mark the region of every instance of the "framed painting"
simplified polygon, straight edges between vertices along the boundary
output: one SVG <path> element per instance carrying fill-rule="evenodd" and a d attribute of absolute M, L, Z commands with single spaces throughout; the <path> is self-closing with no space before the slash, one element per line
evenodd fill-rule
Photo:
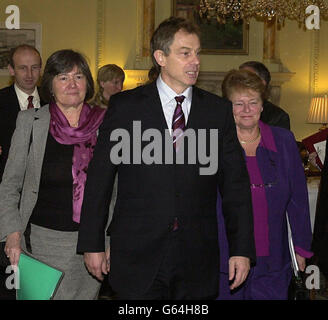
<path fill-rule="evenodd" d="M 5 23 L 0 23 L 0 75 L 8 75 L 9 73 L 7 67 L 9 54 L 11 49 L 21 44 L 27 44 L 35 47 L 41 53 L 41 24 L 33 23 L 20 23 L 20 29 L 7 29 L 4 24 Z"/>
<path fill-rule="evenodd" d="M 199 13 L 200 5 L 200 0 L 172 0 L 172 7 L 173 11 L 171 15 L 185 18 L 199 25 L 201 32 L 201 40 L 202 54 L 213 54 L 248 55 L 248 25 L 242 21 L 234 22 L 232 18 L 228 18 L 225 24 L 219 24 L 215 18 L 210 21 L 201 18 Z"/>

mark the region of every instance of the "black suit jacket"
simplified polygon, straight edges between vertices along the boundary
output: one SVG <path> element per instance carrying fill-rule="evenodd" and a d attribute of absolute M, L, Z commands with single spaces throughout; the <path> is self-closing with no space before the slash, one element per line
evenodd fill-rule
<path fill-rule="evenodd" d="M 137 143 L 132 143 L 137 131 L 133 129 L 132 121 L 141 121 L 141 133 L 148 129 L 157 129 L 163 137 L 167 127 L 155 81 L 148 85 L 120 93 L 110 98 L 110 105 L 100 130 L 93 157 L 89 166 L 79 232 L 77 252 L 104 252 L 104 229 L 115 176 L 118 171 L 118 186 L 117 199 L 112 221 L 109 227 L 111 263 L 109 279 L 114 291 L 125 294 L 143 294 L 152 282 L 163 258 L 172 235 L 172 224 L 176 216 L 180 227 L 174 235 L 180 250 L 180 264 L 185 271 L 185 282 L 188 287 L 191 298 L 215 296 L 218 290 L 219 258 L 216 212 L 216 203 L 218 186 L 223 198 L 223 210 L 226 224 L 231 256 L 245 256 L 255 259 L 251 199 L 248 174 L 237 137 L 230 102 L 195 87 L 193 89 L 192 103 L 187 128 L 206 129 L 207 139 L 210 129 L 218 129 L 219 136 L 214 142 L 218 149 L 218 172 L 213 175 L 199 175 L 200 162 L 197 160 L 195 164 L 113 164 L 110 154 L 117 142 L 110 141 L 110 135 L 115 129 L 124 128 L 131 138 L 131 160 Z M 142 142 L 140 146 L 144 147 L 150 142 Z M 165 154 L 163 141 L 162 145 L 163 159 Z M 209 138 L 205 143 L 209 148 Z"/>
<path fill-rule="evenodd" d="M 0 182 L 1 182 L 6 163 L 8 156 L 12 136 L 14 132 L 16 125 L 16 121 L 19 110 L 20 112 L 20 107 L 19 103 L 14 86 L 15 85 L 11 85 L 0 90 L 0 145 L 2 148 L 2 153 L 0 156 Z M 41 106 L 45 104 L 43 101 L 39 101 Z"/>
<path fill-rule="evenodd" d="M 328 138 L 326 141 L 325 159 L 323 168 L 321 174 L 321 179 L 318 196 L 314 227 L 312 249 L 314 253 L 321 271 L 327 278 L 328 276 L 328 217 Z"/>
<path fill-rule="evenodd" d="M 270 125 L 279 127 L 284 128 L 290 130 L 290 119 L 288 113 L 287 113 L 281 108 L 275 105 L 266 99 L 263 103 L 263 110 L 261 114 L 260 120 Z"/>

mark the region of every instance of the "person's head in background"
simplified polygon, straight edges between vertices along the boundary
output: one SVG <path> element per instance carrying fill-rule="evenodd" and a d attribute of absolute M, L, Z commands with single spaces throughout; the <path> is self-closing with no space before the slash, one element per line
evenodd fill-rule
<path fill-rule="evenodd" d="M 39 80 L 41 72 L 42 60 L 40 54 L 36 48 L 32 46 L 26 44 L 22 44 L 11 50 L 9 57 L 8 69 L 10 74 L 14 79 L 15 83 L 18 88 L 24 92 L 29 95 L 33 93 Z"/>
<path fill-rule="evenodd" d="M 265 96 L 266 100 L 269 94 L 269 85 L 271 80 L 271 76 L 270 72 L 264 64 L 260 62 L 256 61 L 246 61 L 246 62 L 242 64 L 239 66 L 239 70 L 247 70 L 256 74 L 261 78 L 266 88 L 266 98 Z"/>
<path fill-rule="evenodd" d="M 122 68 L 114 64 L 108 64 L 101 67 L 98 71 L 97 77 L 98 91 L 92 104 L 96 104 L 102 107 L 107 108 L 110 97 L 115 94 L 122 91 L 123 87 L 123 83 L 125 79 L 125 74 Z"/>

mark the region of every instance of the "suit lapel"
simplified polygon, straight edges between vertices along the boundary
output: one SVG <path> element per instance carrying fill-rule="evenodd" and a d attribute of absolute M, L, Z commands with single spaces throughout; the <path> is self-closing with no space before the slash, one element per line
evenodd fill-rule
<path fill-rule="evenodd" d="M 162 132 L 166 129 L 168 129 L 167 123 L 164 115 L 162 106 L 158 91 L 156 84 L 156 80 L 154 82 L 144 87 L 145 101 L 146 111 L 144 119 L 146 121 L 145 126 L 151 128 L 156 128 Z"/>
<path fill-rule="evenodd" d="M 11 87 L 10 85 L 8 92 L 8 96 L 7 101 L 6 101 L 4 106 L 9 114 L 10 114 L 12 118 L 16 121 L 17 115 L 20 110 L 20 107 L 19 103 L 14 86 L 13 84 Z"/>
<path fill-rule="evenodd" d="M 17 95 L 13 84 L 10 88 L 10 94 L 11 94 L 10 98 L 13 104 L 13 109 L 17 112 L 21 111 L 20 110 L 20 107 Z"/>
<path fill-rule="evenodd" d="M 197 129 L 199 125 L 199 121 L 197 121 L 203 117 L 201 105 L 202 107 L 202 97 L 201 93 L 198 89 L 198 88 L 194 86 L 193 89 L 192 96 L 192 100 L 191 107 L 188 119 L 186 126 L 186 129 L 191 128 Z"/>
<path fill-rule="evenodd" d="M 146 102 L 149 112 L 147 112 L 146 118 L 151 120 L 155 128 L 162 130 L 163 128 L 168 129 L 167 123 L 164 114 L 156 84 L 156 80 L 152 83 L 144 87 L 144 93 L 146 96 Z M 190 112 L 186 126 L 186 128 L 192 128 L 197 127 L 198 120 L 202 117 L 202 94 L 197 87 L 193 87 L 192 102 Z"/>
<path fill-rule="evenodd" d="M 38 187 L 40 181 L 42 165 L 44 156 L 47 139 L 49 129 L 50 119 L 49 106 L 44 106 L 36 111 L 33 124 L 32 131 L 33 136 L 32 139 L 34 168 L 39 168 L 35 172 L 36 182 Z"/>

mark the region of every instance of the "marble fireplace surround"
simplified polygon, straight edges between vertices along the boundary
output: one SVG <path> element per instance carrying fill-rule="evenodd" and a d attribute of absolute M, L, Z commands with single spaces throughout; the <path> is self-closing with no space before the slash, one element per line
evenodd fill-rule
<path fill-rule="evenodd" d="M 221 88 L 222 82 L 227 72 L 213 71 L 202 71 L 199 73 L 198 80 L 196 86 L 220 96 L 222 95 Z M 270 99 L 275 105 L 280 105 L 280 100 L 283 84 L 291 79 L 294 73 L 290 72 L 271 72 L 270 93 Z M 133 80 L 137 85 L 142 85 L 146 83 L 148 79 L 147 74 L 149 70 L 136 69 L 132 70 L 125 70 L 129 78 Z"/>
<path fill-rule="evenodd" d="M 203 89 L 216 94 L 220 96 L 222 95 L 221 88 L 222 82 L 226 73 L 227 72 L 200 72 L 197 83 L 197 86 Z M 280 103 L 281 92 L 283 83 L 289 81 L 294 74 L 295 73 L 289 72 L 271 72 L 270 93 L 270 99 L 274 104 L 279 105 Z"/>

